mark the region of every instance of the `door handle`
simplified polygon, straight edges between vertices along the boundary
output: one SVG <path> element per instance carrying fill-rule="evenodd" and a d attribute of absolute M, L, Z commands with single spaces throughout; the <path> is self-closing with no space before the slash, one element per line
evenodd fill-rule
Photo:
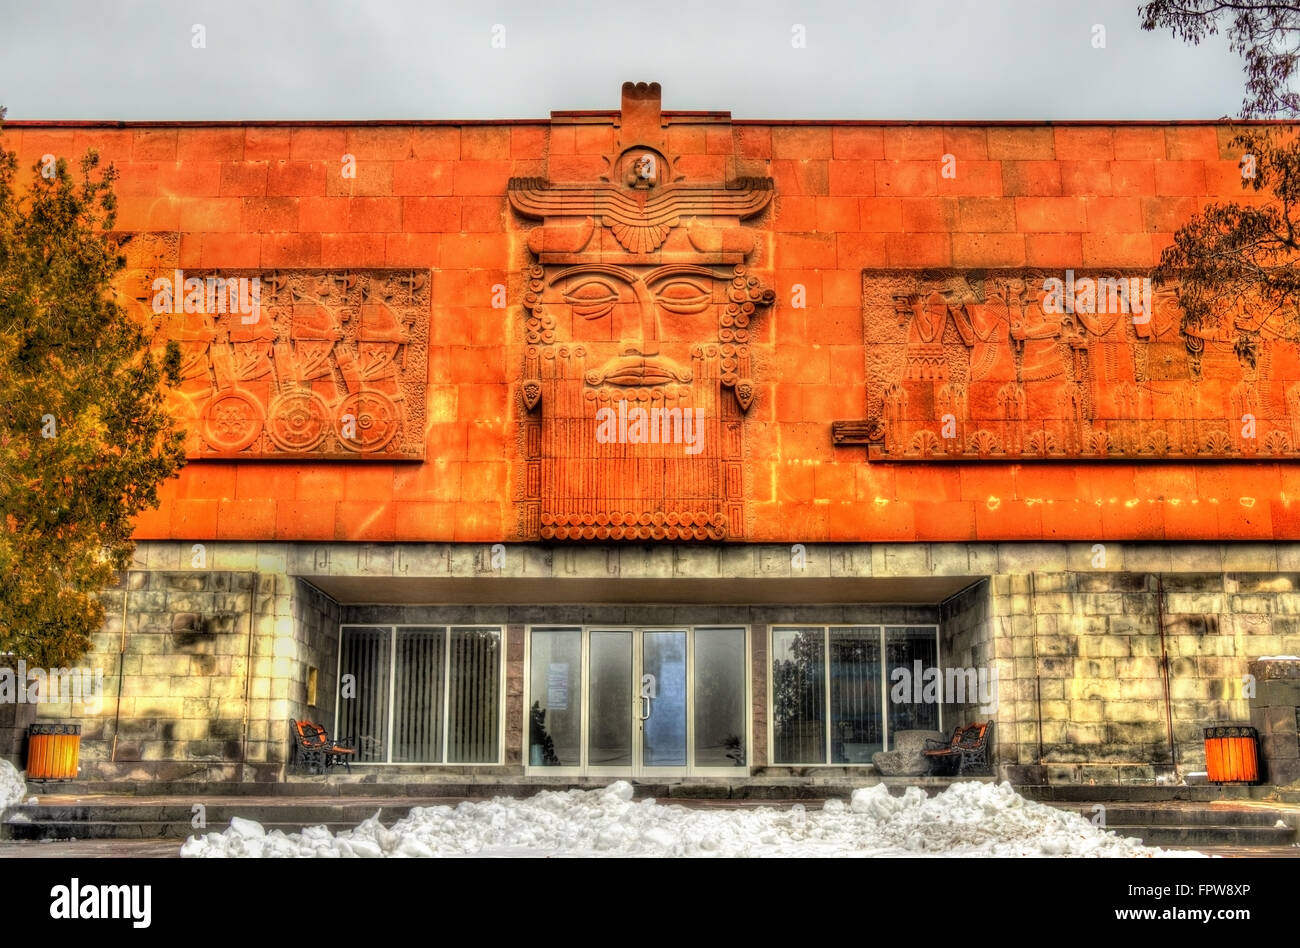
<path fill-rule="evenodd" d="M 639 696 L 642 702 L 642 712 L 640 716 L 641 722 L 649 719 L 651 713 L 653 700 L 657 695 L 657 684 L 655 676 L 651 674 L 644 674 L 641 679 Z"/>

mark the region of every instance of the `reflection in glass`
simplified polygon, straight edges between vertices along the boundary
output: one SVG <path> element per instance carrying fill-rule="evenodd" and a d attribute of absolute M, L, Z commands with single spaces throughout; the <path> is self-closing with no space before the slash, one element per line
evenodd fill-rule
<path fill-rule="evenodd" d="M 344 627 L 341 631 L 340 683 L 348 679 L 343 676 L 354 675 L 355 694 L 340 693 L 338 734 L 355 737 L 358 762 L 386 762 L 388 752 L 387 743 L 391 627 Z"/>
<path fill-rule="evenodd" d="M 746 765 L 745 666 L 745 633 L 743 628 L 700 628 L 695 631 L 694 648 L 695 766 L 700 767 L 733 767 Z"/>
<path fill-rule="evenodd" d="M 628 631 L 593 631 L 590 636 L 590 708 L 588 762 L 591 767 L 632 766 L 632 713 L 633 709 L 632 668 L 632 633 Z"/>
<path fill-rule="evenodd" d="M 891 676 L 896 669 L 905 669 L 908 674 L 902 680 L 909 686 L 918 683 L 915 690 L 911 687 L 899 687 L 896 678 L 889 677 L 887 684 L 891 691 L 898 689 L 904 701 L 889 701 L 889 731 L 891 738 L 900 730 L 939 730 L 939 718 L 940 704 L 915 701 L 916 691 L 921 691 L 916 672 L 938 667 L 937 637 L 934 628 L 900 627 L 887 627 L 886 632 L 886 670 Z"/>
<path fill-rule="evenodd" d="M 831 738 L 832 763 L 866 764 L 871 762 L 871 755 L 884 749 L 882 729 L 882 700 L 879 627 L 853 627 L 829 629 L 830 648 Z"/>
<path fill-rule="evenodd" d="M 686 766 L 686 633 L 682 631 L 643 632 L 643 675 L 654 677 L 654 683 L 651 689 L 655 696 L 649 702 L 649 717 L 644 721 L 643 740 L 643 761 L 646 766 Z"/>
<path fill-rule="evenodd" d="M 777 764 L 826 763 L 825 680 L 824 629 L 816 628 L 774 628 L 772 636 L 773 762 Z"/>
<path fill-rule="evenodd" d="M 532 630 L 530 649 L 530 694 L 531 698 L 529 762 L 531 766 L 552 766 L 579 767 L 581 762 L 581 746 L 580 742 L 582 686 L 581 675 L 581 630 L 574 628 L 537 628 Z"/>

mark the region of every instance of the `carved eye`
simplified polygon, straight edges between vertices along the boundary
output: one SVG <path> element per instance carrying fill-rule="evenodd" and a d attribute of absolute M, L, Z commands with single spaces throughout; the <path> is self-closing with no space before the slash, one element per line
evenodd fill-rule
<path fill-rule="evenodd" d="M 601 280 L 589 279 L 563 293 L 563 297 L 571 306 L 574 313 L 587 320 L 598 319 L 611 313 L 619 298 L 618 291 L 611 285 Z"/>
<path fill-rule="evenodd" d="M 660 306 L 672 313 L 680 315 L 689 315 L 699 313 L 705 310 L 711 302 L 711 296 L 707 289 L 694 283 L 682 280 L 674 280 L 661 287 L 657 295 L 657 300 Z"/>

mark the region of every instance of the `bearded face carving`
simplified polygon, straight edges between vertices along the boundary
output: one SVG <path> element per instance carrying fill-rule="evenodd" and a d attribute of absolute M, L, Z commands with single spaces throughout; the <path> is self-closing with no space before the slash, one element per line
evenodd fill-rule
<path fill-rule="evenodd" d="M 527 237 L 536 262 L 528 269 L 523 301 L 525 352 L 520 392 L 527 463 L 522 534 L 529 539 L 727 539 L 745 535 L 743 421 L 756 396 L 750 348 L 755 321 L 775 296 L 745 265 L 755 240 L 739 221 L 759 213 L 771 199 L 771 181 L 736 181 L 729 185 L 697 184 L 674 178 L 658 108 L 658 87 L 626 85 L 618 151 L 607 157 L 610 174 L 598 183 L 553 183 L 532 179 L 511 181 L 510 202 L 519 215 L 543 221 Z"/>

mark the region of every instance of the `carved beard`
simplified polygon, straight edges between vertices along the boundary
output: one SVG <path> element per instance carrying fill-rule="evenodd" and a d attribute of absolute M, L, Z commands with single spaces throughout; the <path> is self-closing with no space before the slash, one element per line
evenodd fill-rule
<path fill-rule="evenodd" d="M 750 371 L 751 320 L 774 301 L 774 293 L 740 266 L 729 269 L 677 264 L 643 268 L 590 262 L 549 274 L 540 264 L 529 267 L 525 298 L 525 357 L 520 389 L 526 469 L 523 518 L 523 535 L 548 540 L 718 540 L 745 536 L 743 417 L 756 398 Z M 590 342 L 573 343 L 556 340 L 578 334 L 594 337 Z"/>
<path fill-rule="evenodd" d="M 650 386 L 594 385 L 587 384 L 586 351 L 581 347 L 561 347 L 542 379 L 542 538 L 625 539 L 720 539 L 727 533 L 722 503 L 725 405 L 735 403 L 720 385 L 716 360 L 697 347 L 691 366 L 692 382 Z"/>

